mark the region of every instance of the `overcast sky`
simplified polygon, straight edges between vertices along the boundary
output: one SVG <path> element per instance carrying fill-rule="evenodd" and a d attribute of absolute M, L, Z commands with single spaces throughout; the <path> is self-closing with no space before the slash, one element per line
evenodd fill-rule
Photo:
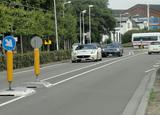
<path fill-rule="evenodd" d="M 160 6 L 160 0 L 109 0 L 109 8 L 116 9 L 127 9 L 137 4 L 149 4 L 147 3 L 152 4 L 159 4 Z"/>

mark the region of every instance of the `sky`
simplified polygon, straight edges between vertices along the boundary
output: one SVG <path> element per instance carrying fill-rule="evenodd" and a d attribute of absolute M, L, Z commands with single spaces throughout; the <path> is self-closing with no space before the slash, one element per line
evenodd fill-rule
<path fill-rule="evenodd" d="M 135 5 L 138 4 L 149 4 L 147 3 L 152 4 L 159 4 L 160 6 L 160 0 L 109 0 L 109 8 L 114 9 L 126 9 L 130 8 Z"/>

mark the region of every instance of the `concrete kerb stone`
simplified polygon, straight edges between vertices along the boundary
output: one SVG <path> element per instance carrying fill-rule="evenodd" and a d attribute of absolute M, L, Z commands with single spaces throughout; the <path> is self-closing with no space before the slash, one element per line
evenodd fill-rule
<path fill-rule="evenodd" d="M 135 94 L 134 94 L 125 108 L 122 114 L 123 115 L 145 115 L 146 110 L 148 103 L 150 92 L 152 88 L 155 81 L 155 78 L 159 75 L 160 77 L 160 70 L 159 68 L 155 68 L 155 69 L 151 74 L 147 74 L 141 82 L 141 83 L 135 92 Z"/>
<path fill-rule="evenodd" d="M 52 84 L 48 82 L 44 81 L 41 81 L 37 82 L 28 82 L 24 83 L 24 86 L 28 88 L 42 88 L 43 86 L 47 88 L 51 86 Z"/>
<path fill-rule="evenodd" d="M 152 74 L 150 77 L 150 80 L 146 88 L 146 90 L 144 96 L 143 96 L 139 105 L 137 111 L 135 115 L 145 115 L 148 103 L 150 96 L 151 89 L 152 89 L 156 78 L 158 74 L 157 73 L 160 69 L 156 69 Z"/>
<path fill-rule="evenodd" d="M 15 97 L 20 96 L 27 96 L 35 93 L 36 91 L 33 89 L 22 87 L 16 87 L 11 90 L 5 89 L 0 91 L 0 96 L 17 96 Z"/>

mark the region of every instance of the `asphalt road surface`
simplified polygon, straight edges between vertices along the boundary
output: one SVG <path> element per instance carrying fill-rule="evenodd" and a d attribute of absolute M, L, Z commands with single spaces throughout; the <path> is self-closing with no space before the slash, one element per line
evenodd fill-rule
<path fill-rule="evenodd" d="M 152 72 L 153 66 L 160 60 L 159 54 L 148 55 L 147 53 L 143 52 L 137 52 L 133 53 L 131 49 L 125 50 L 125 55 L 121 57 L 113 57 L 103 58 L 103 60 L 98 62 L 91 62 L 73 63 L 69 62 L 63 63 L 55 63 L 44 66 L 41 69 L 41 74 L 39 77 L 42 82 L 48 83 L 48 85 L 39 85 L 39 87 L 35 89 L 36 93 L 28 96 L 16 97 L 0 97 L 0 115 L 121 115 L 123 112 L 126 106 L 134 94 L 141 82 L 144 77 Z M 25 68 L 27 69 L 15 70 L 14 77 L 13 88 L 18 86 L 19 87 L 27 85 L 33 85 L 35 80 L 32 68 Z M 6 72 L 0 72 L 0 90 L 8 87 L 6 80 Z"/>

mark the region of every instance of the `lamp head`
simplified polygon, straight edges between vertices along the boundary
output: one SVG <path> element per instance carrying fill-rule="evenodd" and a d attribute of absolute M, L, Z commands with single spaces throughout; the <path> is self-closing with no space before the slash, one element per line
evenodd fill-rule
<path fill-rule="evenodd" d="M 95 6 L 93 5 L 89 5 L 90 8 Z"/>
<path fill-rule="evenodd" d="M 70 1 L 66 2 L 69 4 L 72 2 Z"/>
<path fill-rule="evenodd" d="M 83 10 L 82 13 L 86 13 L 86 10 Z"/>

